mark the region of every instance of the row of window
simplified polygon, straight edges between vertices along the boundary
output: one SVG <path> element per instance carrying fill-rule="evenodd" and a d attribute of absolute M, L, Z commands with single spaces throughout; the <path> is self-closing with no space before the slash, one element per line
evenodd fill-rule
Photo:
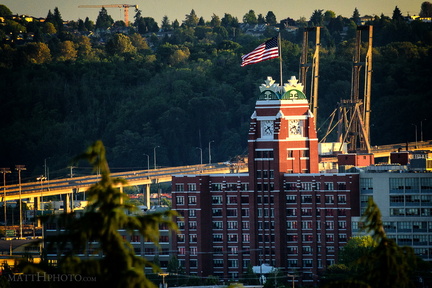
<path fill-rule="evenodd" d="M 334 242 L 336 238 L 334 234 L 330 233 L 324 234 L 325 238 L 321 239 L 321 233 L 317 233 L 315 238 L 313 234 L 303 234 L 300 236 L 297 234 L 287 234 L 287 241 L 290 242 L 296 242 L 300 241 L 305 242 L 315 242 L 320 243 L 323 239 L 325 243 L 326 242 Z M 348 238 L 347 239 L 347 234 L 341 233 L 336 236 L 339 242 L 347 242 Z"/>
<path fill-rule="evenodd" d="M 248 191 L 249 189 L 249 184 L 247 183 L 212 183 L 211 186 L 211 191 L 239 191 L 237 190 L 244 191 Z"/>
<path fill-rule="evenodd" d="M 316 195 L 315 197 L 311 195 L 301 195 L 300 198 L 301 203 L 307 204 L 308 203 L 313 203 L 314 198 L 316 204 L 321 204 L 321 199 L 324 198 L 324 203 L 327 204 L 346 204 L 347 202 L 347 196 L 345 195 L 336 195 L 338 196 L 330 195 L 323 195 L 325 196 L 320 195 Z M 297 196 L 295 195 L 287 195 L 286 198 L 286 203 L 289 204 L 297 204 Z"/>
<path fill-rule="evenodd" d="M 339 221 L 336 223 L 333 221 L 326 221 L 322 223 L 318 221 L 300 221 L 301 229 L 303 230 L 307 230 L 314 229 L 314 225 L 315 225 L 315 229 L 319 230 L 323 227 L 327 230 L 334 230 L 335 228 L 335 223 L 338 229 L 346 229 L 347 227 L 347 221 Z M 299 228 L 299 222 L 297 221 L 288 221 L 286 222 L 287 226 L 287 230 L 295 230 Z"/>
<path fill-rule="evenodd" d="M 300 250 L 301 251 L 303 255 L 308 254 L 313 254 L 313 250 L 314 250 L 312 246 L 288 246 L 287 249 L 289 255 L 296 254 L 298 254 Z M 334 246 L 325 246 L 326 255 L 327 254 L 334 254 L 335 252 L 336 251 Z M 321 246 L 317 246 L 315 249 L 317 250 L 316 253 L 321 253 Z"/>
<path fill-rule="evenodd" d="M 405 205 L 412 206 L 432 206 L 432 195 L 390 195 L 390 205 L 394 206 L 395 205 L 401 206 Z"/>
<path fill-rule="evenodd" d="M 432 216 L 432 208 L 390 208 L 390 216 Z"/>
<path fill-rule="evenodd" d="M 318 217 L 322 216 L 321 214 L 326 217 L 345 216 L 347 216 L 348 210 L 349 209 L 322 209 L 318 208 L 317 210 L 316 208 L 316 217 Z M 303 208 L 299 209 L 293 208 L 287 208 L 286 211 L 286 215 L 289 216 L 298 216 L 296 215 L 305 216 L 313 216 L 313 209 L 311 208 Z"/>
<path fill-rule="evenodd" d="M 405 190 L 413 190 L 425 192 L 432 192 L 432 177 L 418 177 L 414 178 L 389 178 L 389 182 L 390 190 L 404 190 L 407 192 L 409 192 Z"/>
<path fill-rule="evenodd" d="M 336 182 L 338 183 L 330 182 L 326 182 L 322 183 L 313 181 L 315 182 L 289 182 L 285 183 L 285 190 L 290 190 L 294 191 L 299 190 L 305 190 L 309 191 L 318 190 L 325 190 L 329 191 L 340 190 L 346 190 L 346 182 Z"/>
<path fill-rule="evenodd" d="M 232 243 L 237 243 L 240 239 L 242 243 L 246 243 L 250 242 L 250 234 L 241 234 L 240 238 L 239 240 L 239 235 L 236 233 L 232 233 L 224 234 L 220 233 L 216 233 L 212 235 L 213 237 L 213 242 L 223 242 L 226 239 L 227 242 Z M 179 243 L 183 243 L 186 241 L 186 237 L 188 237 L 189 243 L 196 243 L 198 239 L 197 238 L 197 234 L 189 234 L 187 235 L 179 233 L 178 235 L 177 233 L 177 242 Z M 224 238 L 225 235 L 225 239 Z"/>

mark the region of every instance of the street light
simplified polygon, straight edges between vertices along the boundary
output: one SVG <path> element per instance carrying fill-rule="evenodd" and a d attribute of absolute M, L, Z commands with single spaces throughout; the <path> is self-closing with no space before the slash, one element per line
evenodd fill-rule
<path fill-rule="evenodd" d="M 415 124 L 411 124 L 414 126 L 415 126 L 415 148 L 417 148 L 417 125 Z"/>
<path fill-rule="evenodd" d="M 36 178 L 36 180 L 41 182 L 41 197 L 40 202 L 42 214 L 43 216 L 43 208 L 42 210 L 43 204 L 43 181 L 48 179 L 46 178 L 48 177 L 43 176 L 45 175 L 40 175 L 42 176 Z"/>
<path fill-rule="evenodd" d="M 428 119 L 424 119 L 420 121 L 420 136 L 421 134 L 420 139 L 420 141 L 423 142 L 423 124 L 422 126 L 423 121 L 425 121 Z"/>
<path fill-rule="evenodd" d="M 214 140 L 210 140 L 212 141 L 209 141 L 208 148 L 208 152 L 209 164 L 211 164 L 211 143 L 215 141 Z"/>
<path fill-rule="evenodd" d="M 203 158 L 202 152 L 202 148 L 198 147 L 195 148 L 200 150 L 200 170 L 202 173 Z"/>
<path fill-rule="evenodd" d="M 149 172 L 149 164 L 150 158 L 148 154 L 144 154 L 142 155 L 147 156 L 147 169 Z"/>
<path fill-rule="evenodd" d="M 156 153 L 156 149 L 159 148 L 160 148 L 160 146 L 156 146 L 155 148 L 154 146 L 154 167 L 155 171 L 157 168 Z"/>
<path fill-rule="evenodd" d="M 23 234 L 22 231 L 22 200 L 21 195 L 22 191 L 21 182 L 21 171 L 26 170 L 25 165 L 16 165 L 15 168 L 18 172 L 19 176 L 19 209 L 20 213 L 19 217 L 20 227 L 20 237 L 21 239 Z"/>
<path fill-rule="evenodd" d="M 4 207 L 4 225 L 7 226 L 7 219 L 6 196 L 6 173 L 11 173 L 10 168 L 0 168 L 0 173 L 4 174 L 3 175 L 4 193 L 4 199 L 3 203 Z"/>

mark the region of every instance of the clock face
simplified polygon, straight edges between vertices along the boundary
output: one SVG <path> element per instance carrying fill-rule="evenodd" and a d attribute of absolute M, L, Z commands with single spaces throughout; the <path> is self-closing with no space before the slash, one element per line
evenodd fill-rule
<path fill-rule="evenodd" d="M 289 125 L 289 129 L 290 135 L 301 135 L 301 125 L 299 120 L 290 120 Z"/>
<path fill-rule="evenodd" d="M 271 121 L 265 120 L 267 121 L 262 121 L 262 136 L 269 136 L 273 135 L 274 130 L 274 126 L 273 121 Z"/>

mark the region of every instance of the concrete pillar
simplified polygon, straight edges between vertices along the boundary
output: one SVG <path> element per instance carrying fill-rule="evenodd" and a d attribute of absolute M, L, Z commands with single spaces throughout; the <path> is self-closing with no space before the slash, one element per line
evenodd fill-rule
<path fill-rule="evenodd" d="M 64 213 L 70 213 L 71 211 L 71 193 L 67 193 L 69 194 L 64 194 L 64 206 L 63 204 L 64 209 Z"/>
<path fill-rule="evenodd" d="M 145 187 L 145 196 L 144 198 L 146 207 L 148 208 L 146 209 L 150 209 L 150 204 L 151 206 L 150 199 L 150 185 L 152 184 L 146 184 Z"/>

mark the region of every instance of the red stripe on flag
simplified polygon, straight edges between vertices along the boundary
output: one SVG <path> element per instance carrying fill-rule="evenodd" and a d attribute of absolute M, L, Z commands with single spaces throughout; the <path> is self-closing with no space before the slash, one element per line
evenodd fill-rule
<path fill-rule="evenodd" d="M 260 45 L 248 54 L 242 56 L 242 62 L 241 67 L 251 64 L 253 64 L 267 60 L 279 57 L 278 38 L 279 37 L 273 37 L 273 38 L 267 41 Z"/>

